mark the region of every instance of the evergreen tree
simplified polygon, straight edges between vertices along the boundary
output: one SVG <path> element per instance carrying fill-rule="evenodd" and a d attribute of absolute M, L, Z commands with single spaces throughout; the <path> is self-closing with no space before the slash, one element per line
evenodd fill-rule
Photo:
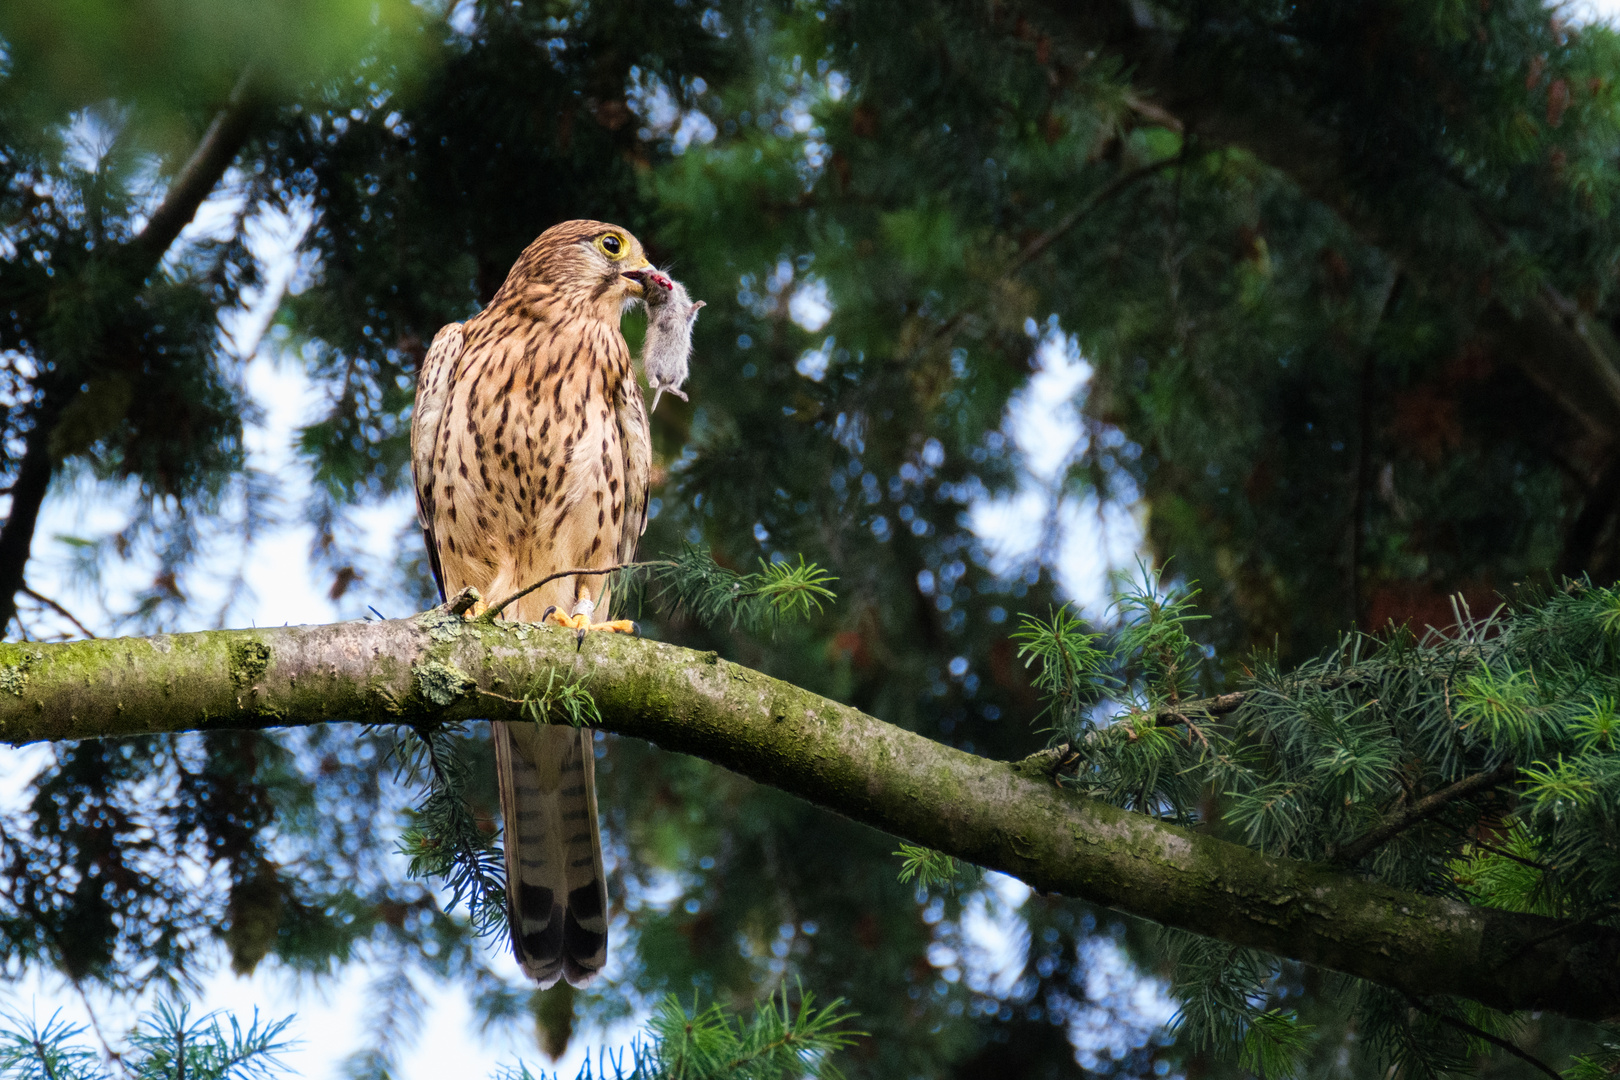
<path fill-rule="evenodd" d="M 1057 511 L 1024 564 L 997 572 L 965 509 L 1016 484 L 1020 465 L 999 427 L 1040 339 L 1071 334 L 1096 372 L 1084 398 L 1085 447 L 1050 495 L 1075 508 L 1140 497 L 1152 558 L 1203 588 L 1177 671 L 1138 669 L 1182 698 L 1234 688 L 1259 647 L 1280 672 L 1335 650 L 1341 630 L 1452 624 L 1451 592 L 1483 613 L 1518 583 L 1620 573 L 1614 200 L 1616 36 L 1533 2 L 1052 4 L 724 2 L 702 5 L 222 6 L 219 20 L 175 19 L 138 51 L 115 10 L 21 3 L 0 12 L 0 290 L 6 389 L 0 457 L 13 505 L 0 536 L 0 600 L 38 625 L 25 577 L 37 512 L 53 476 L 140 485 L 143 511 L 88 558 L 151 557 L 158 570 L 135 625 L 178 629 L 208 617 L 183 606 L 186 568 L 209 535 L 260 516 L 266 481 L 243 470 L 239 368 L 216 324 L 255 279 L 244 224 L 261 211 L 308 206 L 313 280 L 278 316 L 331 406 L 303 435 L 322 559 L 339 594 L 364 556 L 346 542 L 345 516 L 402 488 L 413 374 L 435 329 L 486 302 L 520 248 L 555 220 L 588 215 L 625 224 L 703 300 L 689 406 L 668 400 L 653 417 L 661 488 L 646 557 L 701 543 L 731 569 L 800 554 L 838 576 L 838 602 L 807 622 L 754 631 L 648 599 L 647 632 L 728 656 L 964 749 L 1006 759 L 1038 750 L 1041 692 L 1017 657 L 1017 614 L 1050 610 Z M 531 1015 L 563 1044 L 575 1021 L 690 988 L 741 1006 L 795 975 L 822 999 L 845 998 L 870 1036 L 844 1055 L 850 1075 L 981 1075 L 1013 1044 L 1028 1076 L 1075 1070 L 1060 1016 L 1085 993 L 1081 950 L 1096 913 L 1050 898 L 1029 901 L 1029 968 L 1010 997 L 944 981 L 929 952 L 957 932 L 963 893 L 899 880 L 893 840 L 701 763 L 615 740 L 600 774 L 623 916 L 638 958 L 621 984 L 572 999 L 499 982 L 464 921 L 406 874 L 379 817 L 415 797 L 392 773 L 396 736 L 338 729 L 76 744 L 36 781 L 31 813 L 6 825 L 5 956 L 125 990 L 204 964 L 217 935 L 239 971 L 267 959 L 317 973 L 360 957 L 380 966 L 379 1000 L 418 966 L 463 978 L 490 1016 Z M 1282 824 L 1253 813 L 1253 793 L 1317 766 L 1284 753 L 1278 776 L 1162 789 L 1104 770 L 1087 782 L 1137 810 L 1214 800 L 1259 843 L 1327 854 L 1362 819 L 1311 806 Z M 1237 957 L 1182 961 L 1298 989 L 1324 1072 L 1350 1007 L 1332 976 Z M 180 230 L 222 178 L 242 200 L 223 241 L 193 241 Z M 492 821 L 487 743 L 473 731 L 446 746 L 466 770 L 464 798 Z M 221 895 L 180 895 L 165 881 L 188 860 L 227 868 Z M 429 586 L 414 536 L 401 537 L 398 590 L 425 605 Z M 1278 1015 L 1259 1024 L 1249 1067 L 1281 1071 L 1266 1047 L 1293 1045 Z M 1132 1071 L 1210 1046 L 1192 1025 L 1178 1050 L 1141 1049 Z M 1124 938 L 1150 968 L 1164 949 L 1134 924 Z M 1068 735 L 1085 713 L 1083 695 L 1061 705 Z M 143 827 L 174 839 L 156 850 L 136 842 Z M 665 880 L 680 887 L 667 905 L 645 900 Z M 1259 718 L 1230 739 L 1272 738 Z"/>

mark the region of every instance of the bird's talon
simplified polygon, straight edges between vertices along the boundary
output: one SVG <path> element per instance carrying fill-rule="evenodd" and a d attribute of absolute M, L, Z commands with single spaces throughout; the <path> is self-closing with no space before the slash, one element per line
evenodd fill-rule
<path fill-rule="evenodd" d="M 581 622 L 573 624 L 582 641 L 585 634 L 590 632 L 622 633 L 640 637 L 640 628 L 637 622 L 630 620 L 617 620 L 593 623 L 583 616 L 575 616 Z"/>

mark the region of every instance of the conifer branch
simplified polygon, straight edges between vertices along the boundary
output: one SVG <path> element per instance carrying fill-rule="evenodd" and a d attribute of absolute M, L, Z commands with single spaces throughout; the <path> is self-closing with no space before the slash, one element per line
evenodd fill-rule
<path fill-rule="evenodd" d="M 1188 29 L 1199 34 L 1199 48 L 1187 50 L 1184 37 L 1145 5 L 1116 0 L 1081 5 L 1042 0 L 1035 4 L 1080 67 L 1099 52 L 1115 57 L 1130 71 L 1136 96 L 1211 143 L 1241 148 L 1285 175 L 1373 245 L 1385 251 L 1415 278 L 1440 293 L 1475 286 L 1475 269 L 1439 263 L 1421 246 L 1428 233 L 1404 228 L 1347 178 L 1366 173 L 1369 163 L 1357 161 L 1361 143 L 1278 94 L 1256 94 L 1252 67 L 1213 59 L 1246 51 L 1233 29 L 1207 23 Z M 1482 332 L 1564 411 L 1608 445 L 1620 443 L 1620 348 L 1601 318 L 1591 316 L 1549 283 L 1544 282 L 1524 301 L 1492 293 L 1478 321 Z M 1442 159 L 1433 165 L 1417 187 L 1432 206 L 1454 208 L 1453 229 L 1484 234 L 1475 244 L 1479 267 L 1492 266 L 1512 250 L 1513 241 Z M 1405 122 L 1393 116 L 1379 119 L 1392 125 Z"/>
<path fill-rule="evenodd" d="M 494 621 L 506 607 L 553 581 L 572 576 L 601 576 L 628 569 L 649 567 L 669 564 L 661 561 L 624 562 L 604 568 L 578 568 L 559 571 L 542 578 L 486 609 L 480 616 L 484 621 Z"/>
<path fill-rule="evenodd" d="M 1391 815 L 1374 829 L 1341 848 L 1333 857 L 1335 864 L 1351 866 L 1402 832 L 1433 816 L 1455 801 L 1510 781 L 1518 773 L 1513 761 L 1504 761 L 1494 769 L 1466 777 L 1418 800 L 1408 807 Z"/>
<path fill-rule="evenodd" d="M 1417 999 L 1409 999 L 1413 1008 L 1465 1034 L 1495 1046 L 1516 1057 L 1556 1080 L 1563 1080 L 1562 1075 L 1538 1058 L 1525 1051 L 1509 1040 L 1486 1031 L 1467 1021 L 1432 1008 Z"/>
<path fill-rule="evenodd" d="M 1068 213 L 1050 228 L 1029 242 L 1020 252 L 1008 272 L 1009 278 L 1042 254 L 1053 243 L 1080 223 L 1102 205 L 1137 183 L 1173 165 L 1184 165 L 1191 159 L 1185 148 L 1182 153 L 1171 155 L 1123 173 Z"/>
<path fill-rule="evenodd" d="M 474 817 L 464 798 L 466 768 L 448 741 L 454 730 L 450 727 L 412 726 L 413 749 L 399 748 L 401 771 L 426 775 L 428 790 L 413 813 L 413 823 L 402 835 L 397 849 L 409 858 L 408 874 L 413 877 L 436 877 L 442 879 L 450 891 L 450 909 L 464 902 L 476 933 L 493 934 L 505 929 L 505 871 L 499 850 Z"/>

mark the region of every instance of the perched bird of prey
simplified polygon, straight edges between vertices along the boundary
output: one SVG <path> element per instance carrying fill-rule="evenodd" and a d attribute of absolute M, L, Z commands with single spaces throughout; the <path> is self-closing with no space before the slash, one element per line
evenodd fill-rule
<path fill-rule="evenodd" d="M 679 389 L 688 376 L 692 329 L 698 310 L 707 305 L 704 301 L 693 302 L 684 286 L 661 272 L 653 271 L 644 280 L 644 301 L 648 314 L 648 327 L 641 354 L 643 366 L 649 385 L 655 392 L 651 410 L 655 410 L 663 392 L 668 391 L 686 401 L 688 396 Z"/>
<path fill-rule="evenodd" d="M 603 568 L 631 560 L 646 522 L 650 461 L 648 413 L 619 324 L 623 310 L 641 296 L 650 267 L 640 244 L 625 228 L 583 219 L 550 227 L 523 252 L 487 308 L 464 323 L 446 325 L 435 337 L 420 371 L 412 429 L 412 459 L 419 518 L 441 596 L 472 586 L 492 604 L 560 570 Z M 504 833 L 508 912 L 513 947 L 525 972 L 545 987 L 562 977 L 575 986 L 585 984 L 606 962 L 608 912 L 595 798 L 593 733 L 570 728 L 499 722 L 493 730 Z M 608 611 L 607 576 L 574 575 L 551 582 L 505 609 L 503 617 L 590 629 L 631 630 L 633 623 L 592 623 L 594 611 Z"/>

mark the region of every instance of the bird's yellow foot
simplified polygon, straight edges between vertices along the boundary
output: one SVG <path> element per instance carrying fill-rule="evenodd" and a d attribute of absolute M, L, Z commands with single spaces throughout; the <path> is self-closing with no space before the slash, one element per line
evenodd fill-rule
<path fill-rule="evenodd" d="M 583 601 L 572 615 L 566 615 L 553 605 L 547 608 L 542 617 L 541 622 L 575 630 L 578 644 L 582 645 L 586 632 L 610 632 L 625 633 L 639 636 L 640 631 L 638 623 L 631 620 L 615 620 L 603 622 L 591 622 L 591 616 L 594 612 L 594 607 Z"/>
<path fill-rule="evenodd" d="M 554 605 L 548 607 L 542 617 L 541 622 L 582 631 L 590 628 L 590 612 L 582 612 L 571 615 L 564 614 Z"/>
<path fill-rule="evenodd" d="M 634 620 L 614 620 L 605 622 L 595 623 L 586 628 L 591 631 L 599 631 L 623 633 L 639 636 L 640 630 L 639 626 Z"/>

